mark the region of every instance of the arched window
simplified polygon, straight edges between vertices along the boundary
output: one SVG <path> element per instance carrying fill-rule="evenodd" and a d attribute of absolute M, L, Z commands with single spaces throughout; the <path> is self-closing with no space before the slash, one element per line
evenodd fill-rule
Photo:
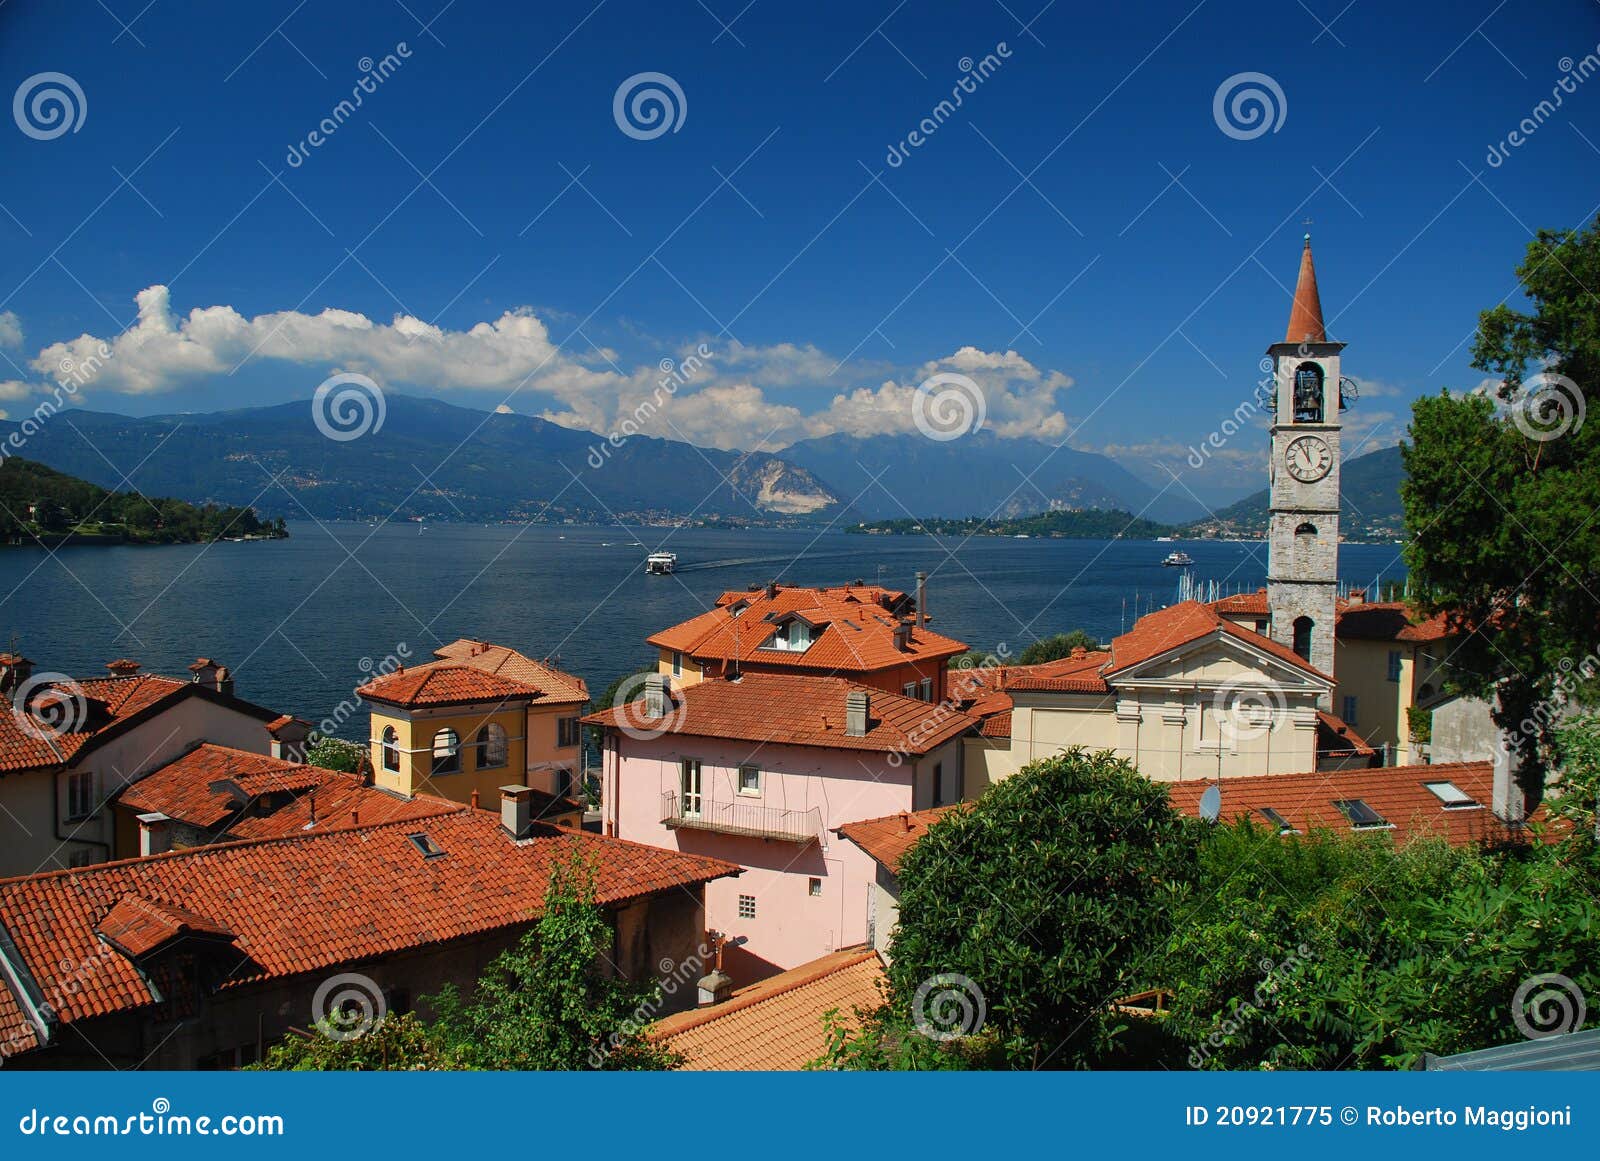
<path fill-rule="evenodd" d="M 1322 423 L 1324 414 L 1323 387 L 1324 382 L 1323 371 L 1319 365 L 1309 362 L 1301 364 L 1295 371 L 1293 395 L 1293 423 Z"/>
<path fill-rule="evenodd" d="M 397 732 L 393 726 L 386 726 L 381 736 L 382 753 L 381 751 L 382 768 L 386 771 L 399 771 L 398 740 Z"/>
<path fill-rule="evenodd" d="M 1296 537 L 1304 536 L 1313 537 L 1317 536 L 1318 530 L 1314 524 L 1306 522 L 1297 526 L 1293 532 Z"/>
<path fill-rule="evenodd" d="M 443 728 L 436 733 L 433 740 L 432 775 L 460 773 L 461 765 L 459 736 L 451 728 Z"/>
<path fill-rule="evenodd" d="M 1293 623 L 1293 651 L 1303 659 L 1310 661 L 1312 633 L 1314 623 L 1311 618 L 1303 616 L 1295 619 Z"/>
<path fill-rule="evenodd" d="M 479 730 L 476 741 L 476 767 L 481 770 L 502 767 L 508 763 L 508 743 L 506 731 L 498 724 L 488 723 Z"/>

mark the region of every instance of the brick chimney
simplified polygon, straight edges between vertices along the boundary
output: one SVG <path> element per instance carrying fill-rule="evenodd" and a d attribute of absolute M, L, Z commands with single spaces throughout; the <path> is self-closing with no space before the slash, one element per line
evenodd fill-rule
<path fill-rule="evenodd" d="M 926 592 L 927 572 L 918 570 L 915 575 L 916 585 L 915 593 L 916 609 L 916 623 L 919 628 L 926 624 Z"/>
<path fill-rule="evenodd" d="M 893 639 L 896 650 L 902 652 L 908 652 L 910 647 L 912 624 L 908 621 L 900 621 L 895 625 Z"/>
<path fill-rule="evenodd" d="M 136 817 L 139 825 L 140 856 L 145 857 L 166 853 L 172 849 L 172 819 L 160 812 L 141 813 Z"/>
<path fill-rule="evenodd" d="M 852 689 L 846 694 L 845 717 L 845 732 L 847 736 L 858 737 L 866 736 L 868 730 L 869 708 L 869 695 L 867 691 L 859 689 Z"/>
<path fill-rule="evenodd" d="M 107 663 L 106 668 L 115 676 L 122 677 L 137 674 L 141 667 L 140 663 L 127 658 L 121 658 Z"/>
<path fill-rule="evenodd" d="M 526 838 L 532 828 L 532 788 L 519 785 L 500 786 L 501 802 L 501 828 L 514 839 Z"/>
<path fill-rule="evenodd" d="M 0 655 L 0 695 L 4 695 L 9 700 L 32 676 L 33 664 L 30 660 L 20 654 L 7 652 Z"/>
<path fill-rule="evenodd" d="M 285 715 L 266 726 L 270 738 L 269 753 L 274 758 L 303 764 L 305 748 L 312 728 L 310 723 Z"/>
<path fill-rule="evenodd" d="M 1367 591 L 1364 587 L 1357 589 L 1352 589 L 1348 594 L 1346 600 L 1347 605 L 1352 606 L 1361 605 L 1365 603 L 1367 595 Z"/>

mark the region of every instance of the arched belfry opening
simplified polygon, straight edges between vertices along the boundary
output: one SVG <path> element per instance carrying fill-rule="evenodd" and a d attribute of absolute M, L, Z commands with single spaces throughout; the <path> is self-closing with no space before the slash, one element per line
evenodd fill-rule
<path fill-rule="evenodd" d="M 1324 374 L 1321 367 L 1313 362 L 1301 363 L 1294 373 L 1293 388 L 1293 422 L 1320 424 L 1324 418 Z"/>
<path fill-rule="evenodd" d="M 1304 615 L 1295 619 L 1293 623 L 1293 636 L 1292 647 L 1294 652 L 1303 659 L 1309 661 L 1311 656 L 1312 636 L 1314 625 L 1313 619 Z"/>

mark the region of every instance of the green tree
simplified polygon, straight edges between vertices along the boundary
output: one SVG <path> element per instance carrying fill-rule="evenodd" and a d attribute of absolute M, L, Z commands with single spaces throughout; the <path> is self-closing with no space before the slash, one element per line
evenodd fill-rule
<path fill-rule="evenodd" d="M 858 1033 L 841 1036 L 830 1059 L 839 1066 L 928 1067 L 927 1058 L 945 1055 L 945 1063 L 976 1059 L 990 1066 L 1074 1068 L 1105 1059 L 1117 1030 L 1110 1003 L 1140 985 L 1145 958 L 1166 936 L 1169 910 L 1181 901 L 1194 868 L 1193 826 L 1168 804 L 1165 790 L 1110 753 L 1073 750 L 1029 765 L 972 803 L 941 818 L 905 857 L 900 872 L 900 914 L 892 951 L 889 1010 Z M 980 1003 L 987 1012 L 978 1038 L 929 1042 L 915 1038 L 919 1027 L 937 1032 L 972 1031 Z"/>
<path fill-rule="evenodd" d="M 1555 708 L 1566 699 L 1593 704 L 1597 689 L 1595 668 L 1578 664 L 1592 652 L 1600 608 L 1592 594 L 1600 590 L 1600 540 L 1590 523 L 1600 504 L 1600 424 L 1584 421 L 1584 393 L 1600 390 L 1600 313 L 1589 288 L 1600 283 L 1600 228 L 1600 221 L 1586 231 L 1540 231 L 1516 273 L 1531 311 L 1499 306 L 1480 315 L 1472 365 L 1502 380 L 1495 396 L 1446 396 L 1419 400 L 1414 407 L 1402 494 L 1410 540 L 1406 553 L 1414 593 L 1423 612 L 1446 612 L 1464 633 L 1450 655 L 1451 684 L 1465 693 L 1497 699 L 1496 722 L 1516 740 L 1529 792 L 1538 791 L 1554 741 Z"/>
<path fill-rule="evenodd" d="M 606 973 L 614 937 L 609 917 L 596 903 L 592 869 L 577 856 L 553 870 L 538 923 L 511 948 L 496 956 L 472 990 L 464 994 L 451 985 L 423 1001 L 438 1013 L 430 1023 L 412 1015 L 388 1019 L 366 1035 L 345 1041 L 317 1034 L 292 1037 L 271 1050 L 261 1067 L 275 1070 L 440 1069 L 551 1070 L 658 1070 L 676 1067 L 682 1058 L 649 1038 L 643 1029 L 661 1008 L 662 992 L 657 984 L 637 984 Z"/>
<path fill-rule="evenodd" d="M 1017 664 L 1028 665 L 1068 658 L 1077 647 L 1093 652 L 1102 648 L 1101 643 L 1083 629 L 1074 629 L 1068 632 L 1057 634 L 1036 641 L 1026 647 L 1017 660 Z"/>

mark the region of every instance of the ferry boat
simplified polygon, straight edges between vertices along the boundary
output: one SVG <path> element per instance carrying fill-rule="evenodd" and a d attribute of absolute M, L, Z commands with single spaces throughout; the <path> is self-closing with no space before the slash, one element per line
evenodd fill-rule
<path fill-rule="evenodd" d="M 1169 553 L 1162 561 L 1163 566 L 1182 567 L 1190 566 L 1195 563 L 1193 558 L 1185 552 L 1180 550 Z"/>
<path fill-rule="evenodd" d="M 674 571 L 677 558 L 675 553 L 662 551 L 650 553 L 647 557 L 645 564 L 645 573 L 655 575 L 665 575 L 670 574 Z"/>

